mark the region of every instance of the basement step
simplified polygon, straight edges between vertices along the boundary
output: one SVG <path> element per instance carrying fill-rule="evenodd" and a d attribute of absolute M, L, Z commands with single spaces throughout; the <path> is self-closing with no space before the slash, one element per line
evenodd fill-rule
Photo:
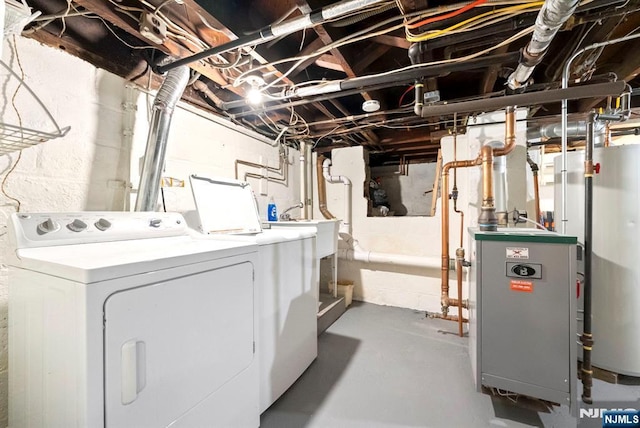
<path fill-rule="evenodd" d="M 344 297 L 334 298 L 332 294 L 321 292 L 319 296 L 320 298 L 320 305 L 318 310 L 317 319 L 318 324 L 317 329 L 319 335 L 323 332 L 341 316 L 346 310 L 344 299 Z"/>

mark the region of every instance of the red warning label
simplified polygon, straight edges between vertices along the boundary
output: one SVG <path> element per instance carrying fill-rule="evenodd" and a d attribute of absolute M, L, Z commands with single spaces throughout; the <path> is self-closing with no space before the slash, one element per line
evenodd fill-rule
<path fill-rule="evenodd" d="M 529 292 L 529 293 L 533 292 L 533 282 L 529 281 L 517 280 L 511 280 L 510 282 L 510 286 L 511 290 L 523 292 Z"/>

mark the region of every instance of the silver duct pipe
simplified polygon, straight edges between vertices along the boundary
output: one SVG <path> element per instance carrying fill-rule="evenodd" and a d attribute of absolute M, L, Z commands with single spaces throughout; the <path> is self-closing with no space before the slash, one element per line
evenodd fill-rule
<path fill-rule="evenodd" d="M 538 140 L 544 141 L 553 138 L 562 138 L 562 123 L 553 123 L 527 129 L 527 141 Z M 568 137 L 587 137 L 587 122 L 585 121 L 569 122 L 566 127 Z M 597 148 L 603 146 L 606 138 L 607 128 L 605 123 L 601 122 L 596 122 L 594 125 L 594 144 Z"/>
<path fill-rule="evenodd" d="M 508 77 L 508 85 L 511 89 L 515 89 L 525 85 L 533 72 L 537 64 L 539 64 L 556 34 L 565 22 L 572 16 L 580 0 L 546 0 L 538 14 L 535 25 L 534 32 L 530 41 L 524 49 L 517 69 Z"/>
<path fill-rule="evenodd" d="M 143 166 L 141 171 L 135 207 L 135 211 L 155 211 L 160 187 L 160 181 L 165 159 L 169 131 L 171 120 L 175 106 L 182 95 L 188 83 L 190 72 L 189 67 L 183 66 L 169 71 L 154 101 L 151 120 L 145 153 Z"/>

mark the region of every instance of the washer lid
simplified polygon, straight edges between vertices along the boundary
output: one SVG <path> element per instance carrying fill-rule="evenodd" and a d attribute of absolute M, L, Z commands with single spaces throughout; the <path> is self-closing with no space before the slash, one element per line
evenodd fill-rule
<path fill-rule="evenodd" d="M 21 249 L 16 251 L 17 258 L 12 264 L 21 268 L 46 274 L 86 284 L 158 271 L 250 253 L 258 251 L 255 243 L 237 241 L 199 240 L 186 236 L 177 237 L 110 242 Z M 193 267 L 195 273 L 199 271 L 197 267 Z"/>
<path fill-rule="evenodd" d="M 249 183 L 225 178 L 208 178 L 191 175 L 190 182 L 199 219 L 201 232 L 206 234 L 221 233 L 232 233 L 243 234 L 258 233 L 262 230 L 255 197 Z"/>

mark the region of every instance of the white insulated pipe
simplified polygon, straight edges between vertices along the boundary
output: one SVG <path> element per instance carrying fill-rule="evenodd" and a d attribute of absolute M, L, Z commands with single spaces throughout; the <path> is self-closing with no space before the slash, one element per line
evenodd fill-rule
<path fill-rule="evenodd" d="M 340 183 L 344 184 L 344 202 L 345 206 L 344 211 L 344 217 L 340 228 L 342 233 L 351 234 L 351 219 L 352 215 L 351 211 L 352 207 L 352 199 L 351 195 L 352 183 L 348 177 L 340 175 L 336 176 L 332 176 L 330 173 L 331 160 L 327 158 L 323 162 L 322 169 L 323 167 L 323 176 L 326 181 L 331 184 Z"/>
<path fill-rule="evenodd" d="M 556 34 L 565 22 L 572 16 L 580 0 L 546 0 L 539 12 L 536 19 L 534 30 L 531 40 L 522 51 L 521 59 L 517 69 L 508 77 L 508 86 L 512 89 L 516 89 L 526 84 L 538 63 L 539 64 Z"/>
<path fill-rule="evenodd" d="M 300 199 L 303 203 L 303 207 L 301 210 L 301 219 L 305 220 L 310 218 L 307 216 L 308 208 L 307 181 L 307 164 L 306 160 L 307 142 L 303 140 L 300 144 Z"/>

